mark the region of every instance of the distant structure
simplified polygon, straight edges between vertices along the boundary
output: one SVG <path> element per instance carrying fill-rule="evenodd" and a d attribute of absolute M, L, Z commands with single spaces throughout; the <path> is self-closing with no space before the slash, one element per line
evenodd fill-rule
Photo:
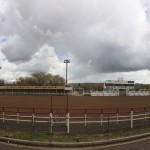
<path fill-rule="evenodd" d="M 0 86 L 3 85 L 4 85 L 4 80 L 2 79 L 0 79 Z"/>
<path fill-rule="evenodd" d="M 68 68 L 68 63 L 70 63 L 70 60 L 66 59 L 65 61 L 64 59 L 64 63 L 66 63 L 66 86 L 68 82 L 67 81 Z"/>
<path fill-rule="evenodd" d="M 130 91 L 133 91 L 134 90 L 135 82 L 133 81 L 124 81 L 123 78 L 118 78 L 118 80 L 106 80 L 104 84 L 104 87 L 103 87 L 105 91 L 107 91 L 118 92 L 120 96 L 121 95 L 128 95 L 126 94 Z"/>
<path fill-rule="evenodd" d="M 22 86 L 10 85 L 12 86 L 8 85 L 10 86 L 2 85 L 4 86 L 0 86 L 0 94 L 43 94 L 58 95 L 66 95 L 65 88 L 64 86 Z M 69 95 L 71 92 L 69 93 L 68 91 Z"/>
<path fill-rule="evenodd" d="M 4 80 L 2 79 L 0 79 L 0 85 L 4 85 Z M 2 69 L 2 66 L 0 66 L 0 69 Z"/>

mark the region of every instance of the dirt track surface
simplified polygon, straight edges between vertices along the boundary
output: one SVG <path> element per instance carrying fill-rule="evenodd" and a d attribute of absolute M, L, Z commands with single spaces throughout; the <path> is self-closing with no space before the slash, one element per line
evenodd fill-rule
<path fill-rule="evenodd" d="M 100 97 L 84 96 L 59 96 L 39 95 L 0 95 L 0 107 L 16 107 L 35 108 L 56 108 L 60 109 L 61 108 L 63 109 L 68 107 L 70 109 L 97 109 L 124 108 L 147 107 L 150 107 L 150 97 L 146 96 L 141 97 L 127 96 L 108 96 L 103 97 L 99 96 Z"/>

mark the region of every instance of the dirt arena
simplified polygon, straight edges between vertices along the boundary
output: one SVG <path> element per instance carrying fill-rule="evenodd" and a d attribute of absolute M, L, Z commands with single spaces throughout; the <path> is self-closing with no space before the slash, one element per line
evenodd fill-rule
<path fill-rule="evenodd" d="M 99 96 L 95 97 L 89 96 L 60 96 L 40 95 L 0 95 L 0 107 L 15 107 L 34 108 L 52 108 L 63 109 L 68 107 L 70 109 L 99 109 L 126 108 L 145 107 L 149 107 L 150 109 L 150 97 L 146 96 L 140 97 L 139 95 L 138 97 L 134 96 L 107 96 L 103 97 Z"/>

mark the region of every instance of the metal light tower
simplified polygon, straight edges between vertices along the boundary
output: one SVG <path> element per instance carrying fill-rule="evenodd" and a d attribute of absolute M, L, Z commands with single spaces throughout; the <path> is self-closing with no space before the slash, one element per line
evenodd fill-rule
<path fill-rule="evenodd" d="M 70 60 L 66 60 L 68 59 L 64 60 L 64 63 L 66 63 L 66 86 L 67 84 L 67 77 L 68 67 L 68 63 L 70 63 Z"/>

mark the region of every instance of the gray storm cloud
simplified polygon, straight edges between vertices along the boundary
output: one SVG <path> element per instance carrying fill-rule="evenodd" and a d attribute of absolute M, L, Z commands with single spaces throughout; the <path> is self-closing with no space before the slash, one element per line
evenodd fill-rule
<path fill-rule="evenodd" d="M 54 48 L 55 54 L 59 54 L 59 51 L 70 54 L 71 64 L 70 70 L 74 76 L 79 76 L 90 74 L 91 72 L 96 73 L 126 72 L 146 69 L 150 69 L 149 65 L 150 53 L 149 51 L 150 45 L 149 41 L 150 37 L 149 16 L 150 8 L 145 5 L 148 1 L 143 2 L 139 0 L 77 0 L 27 0 L 23 1 L 17 0 L 7 0 L 7 6 L 5 12 L 1 13 L 1 15 L 4 19 L 0 24 L 0 35 L 8 39 L 6 43 L 1 47 L 1 51 L 9 62 L 16 64 L 19 62 L 26 64 L 28 61 L 33 62 L 32 60 L 36 53 L 40 52 L 41 48 L 46 44 Z M 35 69 L 33 63 L 33 69 L 30 65 L 30 71 Z M 43 67 L 39 66 L 39 70 L 43 71 Z M 47 64 L 51 65 L 53 64 L 46 61 Z M 48 70 L 48 67 L 44 68 Z M 25 70 L 29 71 L 28 68 Z"/>

